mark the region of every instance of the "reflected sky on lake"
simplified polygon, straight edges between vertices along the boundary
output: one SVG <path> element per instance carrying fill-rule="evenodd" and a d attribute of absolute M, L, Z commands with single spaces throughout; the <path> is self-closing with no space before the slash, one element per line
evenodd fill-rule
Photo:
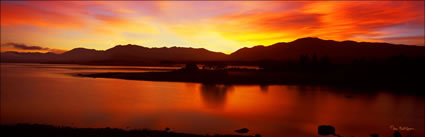
<path fill-rule="evenodd" d="M 260 134 L 266 137 L 279 137 L 283 136 L 300 137 L 317 137 L 317 125 L 334 125 L 337 133 L 344 136 L 351 136 L 366 137 L 373 133 L 378 133 L 382 136 L 392 136 L 390 125 L 411 127 L 417 129 L 409 134 L 416 136 L 424 136 L 424 98 L 415 96 L 396 94 L 384 91 L 375 91 L 359 92 L 359 90 L 311 86 L 261 85 L 222 85 L 176 82 L 161 82 L 75 77 L 69 74 L 76 73 L 113 72 L 146 72 L 152 69 L 143 68 L 118 69 L 104 66 L 93 70 L 92 66 L 71 65 L 9 64 L 1 64 L 1 124 L 20 123 L 36 123 L 82 127 L 103 127 L 163 129 L 169 126 L 173 131 L 203 134 L 234 134 L 234 129 L 245 128 L 251 129 L 248 135 Z"/>

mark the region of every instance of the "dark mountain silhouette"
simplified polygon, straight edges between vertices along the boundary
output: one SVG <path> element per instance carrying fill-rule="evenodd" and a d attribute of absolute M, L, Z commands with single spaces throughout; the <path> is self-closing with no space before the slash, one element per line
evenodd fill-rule
<path fill-rule="evenodd" d="M 334 63 L 350 63 L 354 60 L 359 59 L 378 60 L 387 59 L 394 56 L 425 57 L 425 47 L 421 46 L 398 45 L 386 43 L 376 43 L 366 42 L 344 41 L 340 42 L 331 40 L 324 40 L 317 38 L 308 37 L 299 39 L 286 43 L 278 43 L 268 46 L 257 46 L 250 48 L 242 48 L 229 55 L 218 52 L 214 52 L 203 49 L 176 47 L 166 48 L 149 48 L 141 46 L 128 44 L 129 45 L 118 45 L 105 51 L 99 50 L 80 48 L 76 48 L 62 54 L 46 53 L 27 53 L 9 52 L 1 53 L 1 62 L 28 62 L 51 63 L 65 63 L 88 64 L 119 65 L 158 65 L 164 63 L 205 62 L 220 62 L 224 61 L 231 62 L 236 62 L 281 61 L 297 61 L 304 56 L 330 59 Z"/>
<path fill-rule="evenodd" d="M 76 62 L 74 63 L 85 62 L 100 61 L 106 59 L 108 59 L 104 56 L 103 52 L 105 51 L 101 51 L 93 49 L 79 48 L 75 48 L 71 50 L 64 53 L 60 55 L 58 55 L 58 60 L 56 61 L 62 62 L 60 61 L 69 62 Z"/>
<path fill-rule="evenodd" d="M 425 56 L 425 47 L 419 46 L 397 45 L 385 43 L 375 43 L 365 42 L 345 41 L 341 42 L 330 40 L 324 40 L 317 38 L 307 37 L 309 38 L 303 38 L 287 43 L 277 43 L 266 47 L 264 46 L 257 46 L 250 48 L 243 48 L 238 50 L 230 55 L 230 60 L 245 61 L 258 61 L 271 60 L 278 61 L 299 60 L 301 56 L 306 56 L 327 57 L 331 59 L 335 62 L 350 62 L 355 59 L 372 59 L 377 60 L 391 58 L 389 57 L 402 55 L 407 56 Z"/>
<path fill-rule="evenodd" d="M 36 63 L 34 62 L 43 63 L 64 63 L 87 64 L 119 65 L 157 65 L 160 63 L 168 62 L 169 63 L 178 62 L 211 61 L 222 61 L 226 59 L 226 55 L 222 53 L 209 51 L 205 49 L 186 48 L 182 47 L 160 48 L 149 48 L 141 46 L 128 44 L 130 45 L 118 45 L 112 48 L 105 50 L 106 51 L 82 48 L 76 48 L 66 52 L 62 54 L 46 53 L 30 53 L 8 52 L 1 53 L 1 62 L 27 62 Z"/>
<path fill-rule="evenodd" d="M 116 63 L 123 63 L 121 62 L 133 63 L 137 62 L 149 64 L 160 62 L 180 62 L 201 61 L 220 61 L 225 59 L 226 55 L 222 53 L 209 51 L 205 49 L 185 48 L 181 47 L 177 47 L 165 48 L 167 47 L 159 48 L 148 48 L 140 46 L 134 45 L 119 45 L 107 50 L 103 53 L 108 57 L 108 61 Z"/>
<path fill-rule="evenodd" d="M 41 63 L 54 62 L 56 59 L 57 61 L 58 54 L 52 53 L 51 52 L 47 53 L 29 52 L 20 52 L 8 51 L 10 52 L 5 52 L 1 53 L 1 62 L 7 62 L 26 63 Z"/>

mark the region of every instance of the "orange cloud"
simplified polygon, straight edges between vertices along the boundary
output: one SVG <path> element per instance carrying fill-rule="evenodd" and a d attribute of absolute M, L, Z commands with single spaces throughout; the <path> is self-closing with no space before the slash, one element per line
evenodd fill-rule
<path fill-rule="evenodd" d="M 392 37 L 382 38 L 379 40 L 384 41 L 390 43 L 400 44 L 404 44 L 415 45 L 425 46 L 424 37 L 425 36 L 408 36 L 404 37 Z"/>
<path fill-rule="evenodd" d="M 269 45 L 279 42 L 287 42 L 303 37 L 318 37 L 326 39 L 384 42 L 392 42 L 400 44 L 421 44 L 425 41 L 419 38 L 424 36 L 424 1 L 418 1 L 313 1 L 206 1 L 118 1 L 56 1 L 52 2 L 28 1 L 19 2 L 1 1 L 1 36 L 3 44 L 9 42 L 30 43 L 36 45 L 49 45 L 53 48 L 68 49 L 81 46 L 103 50 L 118 44 L 126 44 L 131 43 L 150 47 L 167 46 L 178 46 L 204 48 L 216 51 L 229 53 L 242 47 L 258 45 Z"/>
<path fill-rule="evenodd" d="M 28 5 L 10 3 L 2 2 L 1 9 L 1 26 L 24 26 L 26 25 L 31 26 L 35 26 L 61 29 L 66 28 L 76 28 L 81 26 L 85 23 L 77 17 L 66 14 L 62 14 L 57 12 L 53 12 L 45 10 Z"/>
<path fill-rule="evenodd" d="M 120 25 L 128 23 L 128 20 L 127 20 L 123 18 L 107 15 L 94 15 L 94 16 L 96 19 L 108 24 L 109 25 L 117 25 L 114 27 L 120 26 Z"/>
<path fill-rule="evenodd" d="M 306 7 L 305 11 L 307 12 L 323 14 L 321 18 L 322 25 L 321 30 L 324 30 L 317 35 L 322 35 L 333 36 L 339 39 L 343 39 L 352 38 L 358 35 L 369 35 L 373 36 L 378 35 L 386 35 L 384 34 L 379 34 L 379 30 L 395 25 L 406 22 L 413 19 L 419 18 L 423 18 L 423 14 L 416 8 L 418 3 L 419 4 L 423 5 L 423 2 L 395 2 L 381 1 L 379 2 L 332 2 L 314 3 Z"/>
<path fill-rule="evenodd" d="M 424 18 L 423 13 L 417 5 L 422 5 L 423 11 L 423 2 L 337 2 L 321 1 L 317 2 L 304 3 L 296 10 L 265 11 L 257 12 L 238 13 L 229 15 L 224 15 L 217 18 L 220 22 L 216 27 L 227 37 L 243 41 L 256 41 L 260 43 L 268 42 L 271 43 L 282 41 L 286 41 L 308 36 L 320 37 L 328 39 L 343 40 L 349 39 L 360 40 L 375 40 L 374 37 L 383 36 L 387 34 L 379 30 L 403 23 L 408 22 L 415 19 Z M 275 4 L 278 5 L 283 3 L 281 2 Z"/>

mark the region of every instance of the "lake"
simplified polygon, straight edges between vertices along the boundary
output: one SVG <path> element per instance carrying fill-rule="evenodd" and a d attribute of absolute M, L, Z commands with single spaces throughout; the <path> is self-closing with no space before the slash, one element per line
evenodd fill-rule
<path fill-rule="evenodd" d="M 144 128 L 164 130 L 168 126 L 172 131 L 201 134 L 236 134 L 234 130 L 242 128 L 250 129 L 249 135 L 260 134 L 265 137 L 317 137 L 317 126 L 322 125 L 333 125 L 336 129 L 336 133 L 345 136 L 368 137 L 373 133 L 377 133 L 381 136 L 391 136 L 393 131 L 390 127 L 414 128 L 414 131 L 401 131 L 404 136 L 424 137 L 424 96 L 418 96 L 398 94 L 383 90 L 370 90 L 338 88 L 321 86 L 269 85 L 221 85 L 179 82 L 159 82 L 96 78 L 74 77 L 74 73 L 167 71 L 179 68 L 171 67 L 139 67 L 117 66 L 95 66 L 52 64 L 15 64 L 1 63 L 1 124 L 28 123 L 35 123 L 77 127 L 108 127 L 128 129 Z"/>

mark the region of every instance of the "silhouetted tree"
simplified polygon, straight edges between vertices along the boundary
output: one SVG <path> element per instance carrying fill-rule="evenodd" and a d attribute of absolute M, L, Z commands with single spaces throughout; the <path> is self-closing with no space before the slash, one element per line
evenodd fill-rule
<path fill-rule="evenodd" d="M 332 135 L 336 135 L 335 130 L 336 129 L 332 126 L 328 125 L 320 125 L 318 128 L 318 134 L 323 136 Z"/>
<path fill-rule="evenodd" d="M 330 64 L 330 60 L 329 56 L 323 56 L 321 59 L 320 63 L 323 65 L 329 65 Z"/>
<path fill-rule="evenodd" d="M 215 63 L 213 64 L 205 64 L 202 68 L 202 69 L 207 70 L 225 70 L 227 66 L 226 64 L 220 63 Z"/>
<path fill-rule="evenodd" d="M 184 70 L 188 70 L 193 71 L 199 70 L 198 66 L 195 64 L 190 63 L 186 64 L 186 66 L 184 68 Z"/>
<path fill-rule="evenodd" d="M 311 63 L 314 65 L 318 64 L 318 59 L 316 55 L 315 54 L 313 55 L 311 61 L 312 59 Z"/>
<path fill-rule="evenodd" d="M 402 136 L 398 131 L 394 131 L 393 137 L 402 137 Z"/>
<path fill-rule="evenodd" d="M 379 137 L 379 135 L 377 134 L 372 134 L 369 136 L 374 137 Z"/>
<path fill-rule="evenodd" d="M 302 56 L 300 56 L 300 64 L 301 64 L 305 65 L 309 63 L 309 57 L 304 55 Z"/>
<path fill-rule="evenodd" d="M 246 128 L 242 128 L 242 129 L 235 130 L 235 132 L 240 133 L 248 133 L 249 131 L 250 130 Z"/>

